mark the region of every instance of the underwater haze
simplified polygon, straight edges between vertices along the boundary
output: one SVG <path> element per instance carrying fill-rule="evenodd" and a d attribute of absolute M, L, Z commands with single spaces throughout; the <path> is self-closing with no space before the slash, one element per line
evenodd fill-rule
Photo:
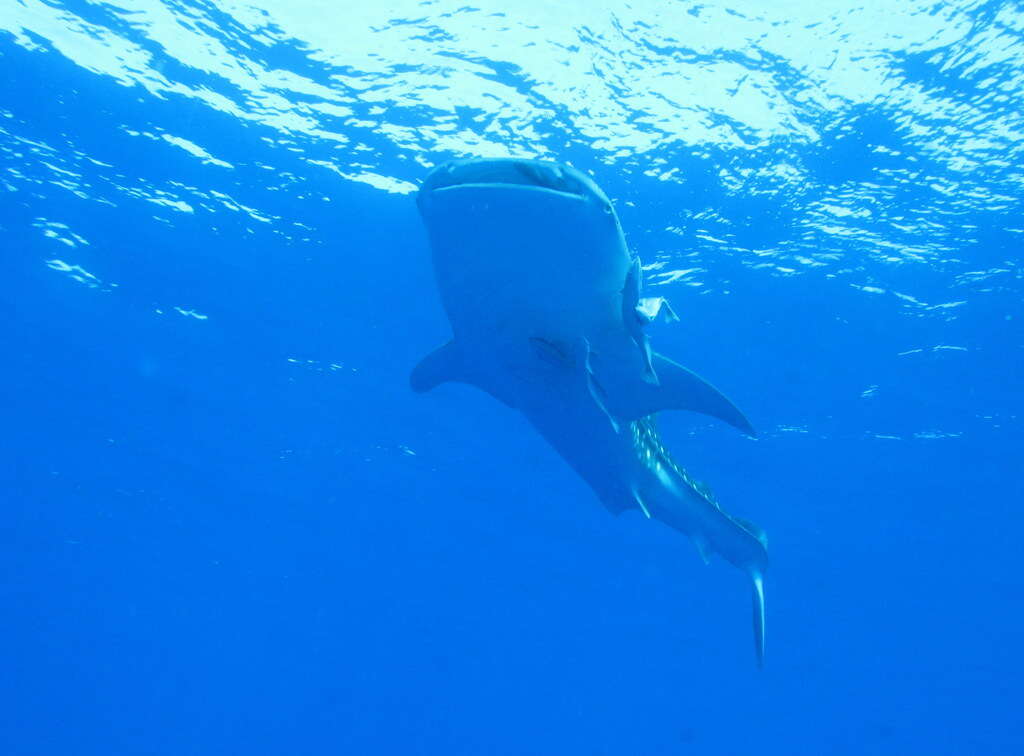
<path fill-rule="evenodd" d="M 1017 2 L 676 0 L 0 0 L 0 420 L 0 601 L 0 754 L 15 756 L 258 754 L 629 755 L 1024 754 L 1024 572 L 1024 6 Z M 748 581 L 719 558 L 706 567 L 689 539 L 633 511 L 614 517 L 516 412 L 467 385 L 414 394 L 408 376 L 421 357 L 451 338 L 415 193 L 434 166 L 475 157 L 556 160 L 589 175 L 613 202 L 630 249 L 643 260 L 645 293 L 668 298 L 681 321 L 650 326 L 656 348 L 715 383 L 759 430 L 756 441 L 702 414 L 662 413 L 658 426 L 678 462 L 713 489 L 723 508 L 765 528 L 769 553 L 766 664 L 754 662 Z"/>

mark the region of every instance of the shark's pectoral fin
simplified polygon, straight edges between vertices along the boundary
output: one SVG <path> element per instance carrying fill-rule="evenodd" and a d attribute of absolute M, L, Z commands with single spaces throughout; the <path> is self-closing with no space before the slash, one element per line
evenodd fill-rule
<path fill-rule="evenodd" d="M 415 393 L 424 393 L 445 382 L 469 382 L 463 360 L 459 350 L 454 341 L 450 341 L 427 355 L 414 368 L 410 376 L 410 386 Z"/>
<path fill-rule="evenodd" d="M 427 355 L 415 366 L 410 375 L 410 388 L 417 393 L 425 393 L 443 383 L 452 382 L 467 384 L 485 392 L 510 408 L 516 408 L 508 396 L 498 390 L 480 375 L 478 371 L 472 369 L 472 364 L 464 358 L 462 350 L 455 341 L 451 341 Z"/>
<path fill-rule="evenodd" d="M 654 385 L 646 381 L 635 383 L 626 390 L 619 391 L 610 409 L 622 419 L 635 420 L 663 410 L 688 410 L 715 417 L 751 436 L 757 436 L 756 431 L 742 412 L 716 388 L 696 374 L 668 358 L 654 352 L 652 362 L 657 371 L 658 384 Z"/>

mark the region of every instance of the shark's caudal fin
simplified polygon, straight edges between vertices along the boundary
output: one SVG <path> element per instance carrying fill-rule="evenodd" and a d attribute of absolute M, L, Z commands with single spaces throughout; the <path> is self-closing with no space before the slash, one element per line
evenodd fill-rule
<path fill-rule="evenodd" d="M 634 383 L 628 391 L 616 392 L 615 400 L 609 408 L 615 415 L 627 420 L 634 420 L 665 410 L 689 410 L 717 418 L 752 436 L 756 436 L 756 432 L 747 418 L 731 401 L 712 385 L 696 374 L 663 355 L 653 353 L 653 363 L 660 384 L 653 385 L 645 381 Z"/>
<path fill-rule="evenodd" d="M 750 534 L 756 538 L 764 552 L 761 560 L 749 564 L 746 568 L 752 584 L 752 605 L 755 652 L 759 669 L 763 668 L 765 651 L 765 627 L 766 615 L 764 581 L 764 571 L 767 561 L 767 538 L 765 533 L 759 526 L 741 517 L 731 516 L 731 519 Z"/>
<path fill-rule="evenodd" d="M 763 577 L 759 571 L 751 572 L 752 588 L 753 620 L 755 651 L 758 667 L 763 669 L 765 652 L 765 625 L 766 613 Z"/>

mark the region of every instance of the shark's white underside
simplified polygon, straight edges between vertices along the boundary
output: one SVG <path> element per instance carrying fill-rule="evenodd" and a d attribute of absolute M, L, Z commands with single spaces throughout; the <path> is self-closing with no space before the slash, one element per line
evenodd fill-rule
<path fill-rule="evenodd" d="M 641 267 L 628 249 L 610 201 L 591 179 L 565 165 L 525 160 L 474 160 L 442 165 L 429 175 L 416 198 L 429 236 L 440 295 L 453 329 L 453 340 L 426 357 L 414 370 L 410 381 L 415 391 L 426 391 L 446 380 L 475 385 L 521 413 L 596 493 L 601 502 L 616 514 L 632 507 L 690 536 L 705 559 L 715 552 L 748 574 L 752 585 L 756 653 L 760 664 L 764 653 L 764 573 L 767 567 L 766 540 L 759 528 L 722 510 L 706 487 L 689 476 L 662 447 L 655 425 L 656 412 L 680 408 L 714 416 L 753 436 L 751 424 L 726 397 L 694 373 L 652 351 L 644 326 L 660 314 L 675 318 L 662 298 L 641 298 Z"/>

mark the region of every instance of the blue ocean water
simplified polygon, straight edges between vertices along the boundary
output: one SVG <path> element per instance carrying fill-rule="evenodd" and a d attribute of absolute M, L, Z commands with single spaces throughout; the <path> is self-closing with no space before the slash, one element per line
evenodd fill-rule
<path fill-rule="evenodd" d="M 1024 487 L 1021 482 L 1024 357 L 1024 9 L 1012 2 L 632 2 L 256 0 L 3 0 L 0 4 L 0 199 L 4 524 L 0 531 L 0 754 L 1021 754 Z M 660 427 L 678 459 L 714 489 L 725 507 L 765 527 L 771 556 L 767 666 L 758 672 L 751 651 L 748 586 L 720 559 L 705 567 L 686 538 L 631 512 L 614 518 L 516 413 L 468 387 L 444 386 L 422 397 L 408 390 L 408 370 L 449 336 L 414 198 L 419 181 L 439 162 L 473 156 L 559 159 L 591 174 L 613 200 L 631 246 L 645 262 L 647 291 L 669 297 L 682 322 L 652 327 L 657 347 L 722 387 L 761 431 L 756 442 L 699 415 L 664 414 Z"/>

